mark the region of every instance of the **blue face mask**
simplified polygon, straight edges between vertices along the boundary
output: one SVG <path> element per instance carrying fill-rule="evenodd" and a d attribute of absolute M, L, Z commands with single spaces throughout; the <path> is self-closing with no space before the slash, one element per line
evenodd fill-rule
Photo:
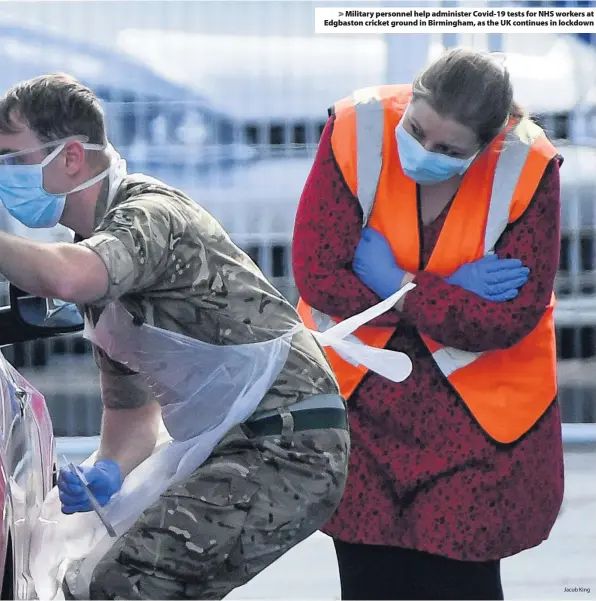
<path fill-rule="evenodd" d="M 419 184 L 433 184 L 445 181 L 457 175 L 463 174 L 470 166 L 478 153 L 467 159 L 456 158 L 426 150 L 403 126 L 403 122 L 400 122 L 396 129 L 397 144 L 400 163 L 405 175 Z"/>
<path fill-rule="evenodd" d="M 10 214 L 24 225 L 31 228 L 50 228 L 56 225 L 63 213 L 67 194 L 83 190 L 104 179 L 110 173 L 110 168 L 66 193 L 60 194 L 47 193 L 43 187 L 43 168 L 58 156 L 67 142 L 63 142 L 39 164 L 27 165 L 10 163 L 12 158 L 35 150 L 8 154 L 0 156 L 0 199 Z M 83 148 L 90 150 L 102 150 L 104 146 L 93 144 L 82 144 Z M 41 148 L 49 146 L 44 144 Z"/>

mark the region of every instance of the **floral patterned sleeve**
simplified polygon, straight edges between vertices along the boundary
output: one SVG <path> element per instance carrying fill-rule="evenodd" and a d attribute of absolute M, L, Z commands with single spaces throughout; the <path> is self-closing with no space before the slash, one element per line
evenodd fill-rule
<path fill-rule="evenodd" d="M 343 319 L 356 314 L 380 302 L 380 298 L 360 281 L 352 269 L 353 257 L 362 233 L 362 212 L 359 202 L 346 184 L 333 156 L 331 141 L 334 117 L 330 117 L 323 131 L 314 163 L 303 190 L 296 216 L 292 252 L 293 269 L 297 289 L 304 300 L 313 307 L 329 315 Z M 370 325 L 395 327 L 400 321 L 399 312 L 392 310 L 371 321 Z"/>

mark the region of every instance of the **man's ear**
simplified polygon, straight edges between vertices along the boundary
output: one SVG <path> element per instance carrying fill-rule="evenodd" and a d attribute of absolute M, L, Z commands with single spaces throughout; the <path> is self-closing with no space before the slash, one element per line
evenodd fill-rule
<path fill-rule="evenodd" d="M 76 140 L 72 140 L 66 143 L 63 153 L 64 153 L 66 171 L 69 176 L 76 176 L 85 164 L 85 158 L 86 152 L 81 142 Z"/>

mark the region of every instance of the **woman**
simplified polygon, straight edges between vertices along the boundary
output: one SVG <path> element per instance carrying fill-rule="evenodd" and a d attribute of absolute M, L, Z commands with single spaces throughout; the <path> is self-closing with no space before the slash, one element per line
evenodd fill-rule
<path fill-rule="evenodd" d="M 556 360 L 552 295 L 559 254 L 560 158 L 540 128 L 525 118 L 515 103 L 507 69 L 487 54 L 456 48 L 432 63 L 411 86 L 388 86 L 360 91 L 334 105 L 300 201 L 294 233 L 293 264 L 303 320 L 315 330 L 358 313 L 395 294 L 407 281 L 415 284 L 394 307 L 357 331 L 358 344 L 407 352 L 414 366 L 409 378 L 395 383 L 325 348 L 350 409 L 352 448 L 347 486 L 340 507 L 323 531 L 333 538 L 338 559 L 343 599 L 503 599 L 499 560 L 545 541 L 557 517 L 563 494 L 563 464 L 560 418 L 556 400 Z"/>

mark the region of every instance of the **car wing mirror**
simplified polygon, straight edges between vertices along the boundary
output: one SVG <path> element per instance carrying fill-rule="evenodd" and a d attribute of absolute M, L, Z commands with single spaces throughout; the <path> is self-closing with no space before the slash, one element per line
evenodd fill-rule
<path fill-rule="evenodd" d="M 31 295 L 12 285 L 10 285 L 10 301 L 12 314 L 22 324 L 38 331 L 41 337 L 81 331 L 84 326 L 84 318 L 75 304 L 56 299 L 49 299 Z"/>

